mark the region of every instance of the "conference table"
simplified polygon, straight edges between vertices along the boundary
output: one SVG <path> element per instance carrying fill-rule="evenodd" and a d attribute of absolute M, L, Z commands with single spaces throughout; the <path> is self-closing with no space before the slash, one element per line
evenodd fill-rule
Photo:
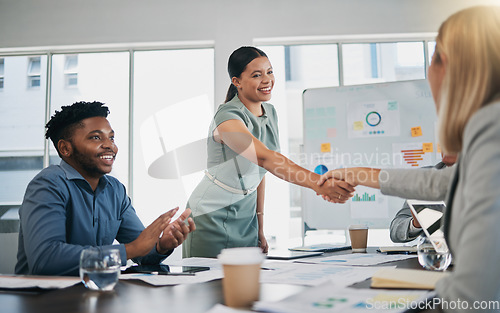
<path fill-rule="evenodd" d="M 100 292 L 88 290 L 81 283 L 64 289 L 48 290 L 14 290 L 0 289 L 0 312 L 13 313 L 77 313 L 81 312 L 92 313 L 127 313 L 150 312 L 187 312 L 191 313 L 206 312 L 219 303 L 224 304 L 221 279 L 202 283 L 159 287 L 155 287 L 139 281 L 120 280 L 112 292 Z M 265 284 L 261 284 L 260 300 L 269 301 L 277 301 L 310 288 L 306 286 L 283 284 Z M 383 264 L 387 265 L 395 265 L 400 268 L 422 269 L 418 262 L 417 257 Z M 354 288 L 370 288 L 370 279 L 369 279 L 350 286 Z M 350 250 L 324 254 L 329 255 L 351 253 Z M 376 253 L 375 248 L 368 247 L 368 253 Z"/>

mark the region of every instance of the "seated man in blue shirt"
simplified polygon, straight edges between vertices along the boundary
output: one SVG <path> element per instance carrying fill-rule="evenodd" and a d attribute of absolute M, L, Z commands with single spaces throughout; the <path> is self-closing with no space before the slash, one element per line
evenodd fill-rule
<path fill-rule="evenodd" d="M 408 242 L 413 240 L 423 233 L 421 226 L 418 222 L 414 217 L 407 202 L 405 201 L 402 208 L 396 215 L 392 221 L 390 227 L 390 237 L 393 242 L 398 243 Z M 436 164 L 434 168 L 439 170 L 444 168 L 453 166 L 457 160 L 457 156 L 453 155 L 442 155 L 442 161 Z M 443 189 L 443 194 L 445 194 L 449 186 L 437 186 Z"/>
<path fill-rule="evenodd" d="M 48 275 L 78 275 L 80 253 L 85 247 L 96 246 L 103 247 L 112 245 L 115 239 L 121 244 L 113 246 L 119 250 L 124 266 L 129 258 L 140 264 L 158 264 L 183 242 L 189 233 L 195 230 L 195 225 L 191 217 L 185 222 L 191 211 L 187 209 L 175 222 L 169 223 L 178 209 L 170 210 L 159 217 L 145 229 L 137 216 L 124 187 L 116 178 L 106 175 L 111 171 L 118 149 L 114 141 L 114 132 L 107 119 L 108 108 L 99 102 L 77 102 L 70 106 L 65 106 L 54 114 L 46 126 L 46 138 L 50 138 L 62 160 L 60 165 L 53 165 L 42 170 L 28 185 L 23 202 L 19 210 L 20 221 L 19 244 L 15 274 Z"/>

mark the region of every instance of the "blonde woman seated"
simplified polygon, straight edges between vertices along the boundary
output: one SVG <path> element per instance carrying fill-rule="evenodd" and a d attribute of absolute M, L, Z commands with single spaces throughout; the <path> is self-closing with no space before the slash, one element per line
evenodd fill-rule
<path fill-rule="evenodd" d="M 500 187 L 500 6 L 479 6 L 466 9 L 452 15 L 441 25 L 436 41 L 436 49 L 429 68 L 428 77 L 439 118 L 439 140 L 446 154 L 459 154 L 457 166 L 440 170 L 382 170 L 366 168 L 356 168 L 335 170 L 323 175 L 322 181 L 332 178 L 343 179 L 354 185 L 363 185 L 381 189 L 383 193 L 409 198 L 417 198 L 439 184 L 448 183 L 447 193 L 435 194 L 435 198 L 446 199 L 447 206 L 442 227 L 456 264 L 451 274 L 437 283 L 436 289 L 438 297 L 455 304 L 453 312 L 484 312 L 498 312 L 500 303 Z M 451 306 L 443 305 L 441 309 L 448 312 Z"/>

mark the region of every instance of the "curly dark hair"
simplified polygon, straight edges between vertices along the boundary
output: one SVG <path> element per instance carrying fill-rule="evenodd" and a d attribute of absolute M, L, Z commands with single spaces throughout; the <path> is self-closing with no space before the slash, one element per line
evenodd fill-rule
<path fill-rule="evenodd" d="M 45 126 L 46 129 L 45 138 L 49 139 L 53 142 L 54 146 L 59 153 L 57 145 L 60 139 L 70 140 L 76 128 L 80 126 L 83 127 L 81 120 L 92 117 L 107 117 L 109 113 L 109 108 L 102 103 L 97 101 L 89 102 L 80 101 L 68 106 L 62 106 L 61 111 L 56 111 L 54 114 Z"/>

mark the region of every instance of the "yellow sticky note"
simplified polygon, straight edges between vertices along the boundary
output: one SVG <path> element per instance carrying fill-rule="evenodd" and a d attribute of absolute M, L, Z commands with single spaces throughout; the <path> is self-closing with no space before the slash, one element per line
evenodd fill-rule
<path fill-rule="evenodd" d="M 411 130 L 412 137 L 415 137 L 422 136 L 422 130 L 420 126 L 416 127 L 412 127 Z"/>
<path fill-rule="evenodd" d="M 322 143 L 321 146 L 321 152 L 330 152 L 331 150 L 331 144 L 329 143 Z"/>
<path fill-rule="evenodd" d="M 425 153 L 429 152 L 433 152 L 433 143 L 423 143 L 423 152 Z"/>
<path fill-rule="evenodd" d="M 364 129 L 363 128 L 363 122 L 361 121 L 356 121 L 355 123 L 354 121 L 353 127 L 355 131 L 360 130 Z"/>
<path fill-rule="evenodd" d="M 441 147 L 439 143 L 437 143 L 437 152 L 440 153 L 442 152 Z"/>

